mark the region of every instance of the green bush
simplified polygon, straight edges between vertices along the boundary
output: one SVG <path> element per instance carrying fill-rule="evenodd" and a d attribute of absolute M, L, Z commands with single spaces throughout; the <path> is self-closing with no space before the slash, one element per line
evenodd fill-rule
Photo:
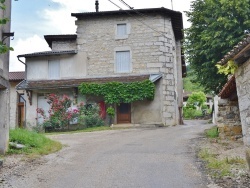
<path fill-rule="evenodd" d="M 196 119 L 194 118 L 202 116 L 202 111 L 201 110 L 197 110 L 193 108 L 184 107 L 183 110 L 183 115 L 185 119 Z"/>
<path fill-rule="evenodd" d="M 104 125 L 104 121 L 103 120 L 100 116 L 99 114 L 100 110 L 99 105 L 95 103 L 91 104 L 86 104 L 82 106 L 80 106 L 80 111 L 79 109 L 80 115 L 78 121 L 79 124 L 84 126 L 86 128 L 99 126 L 103 126 Z"/>

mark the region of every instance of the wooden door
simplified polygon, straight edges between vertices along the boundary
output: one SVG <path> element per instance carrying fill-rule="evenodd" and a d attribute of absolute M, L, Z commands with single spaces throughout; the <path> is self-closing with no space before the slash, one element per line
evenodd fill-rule
<path fill-rule="evenodd" d="M 119 105 L 117 105 L 117 121 L 118 125 L 120 123 L 131 123 L 131 104 L 127 103 L 122 103 Z"/>

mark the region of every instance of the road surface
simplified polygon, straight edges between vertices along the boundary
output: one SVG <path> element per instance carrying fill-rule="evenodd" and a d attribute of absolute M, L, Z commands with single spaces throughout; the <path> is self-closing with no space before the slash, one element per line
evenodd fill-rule
<path fill-rule="evenodd" d="M 192 121 L 187 124 L 173 127 L 163 128 L 143 128 L 105 131 L 88 133 L 81 133 L 50 136 L 52 138 L 62 142 L 65 146 L 62 150 L 54 154 L 42 157 L 39 164 L 21 166 L 16 172 L 9 176 L 5 177 L 4 184 L 0 184 L 5 187 L 24 188 L 117 188 L 202 188 L 207 187 L 207 183 L 197 164 L 197 159 L 195 156 L 195 145 L 202 135 L 204 129 L 211 127 L 212 125 L 200 123 L 203 121 Z"/>

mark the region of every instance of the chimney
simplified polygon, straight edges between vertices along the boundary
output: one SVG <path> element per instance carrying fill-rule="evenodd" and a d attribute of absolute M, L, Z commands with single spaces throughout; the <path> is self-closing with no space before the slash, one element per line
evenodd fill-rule
<path fill-rule="evenodd" d="M 99 12 L 99 4 L 98 0 L 96 0 L 95 4 L 96 12 Z"/>

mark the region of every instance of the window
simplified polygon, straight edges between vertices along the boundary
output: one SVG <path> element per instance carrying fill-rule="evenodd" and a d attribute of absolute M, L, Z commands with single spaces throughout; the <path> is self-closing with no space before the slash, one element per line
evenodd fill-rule
<path fill-rule="evenodd" d="M 60 77 L 60 64 L 59 60 L 49 60 L 48 65 L 49 69 L 48 67 L 49 71 L 48 69 L 49 75 L 49 79 L 59 79 Z"/>
<path fill-rule="evenodd" d="M 127 24 L 117 24 L 117 36 L 119 37 L 128 35 L 127 34 Z"/>
<path fill-rule="evenodd" d="M 126 73 L 130 72 L 131 68 L 130 70 L 130 51 L 116 51 L 116 72 L 121 73 Z"/>
<path fill-rule="evenodd" d="M 130 33 L 131 27 L 130 23 L 124 22 L 119 22 L 115 24 L 116 28 L 116 34 L 115 39 L 117 40 L 124 39 L 128 38 L 128 36 Z"/>

